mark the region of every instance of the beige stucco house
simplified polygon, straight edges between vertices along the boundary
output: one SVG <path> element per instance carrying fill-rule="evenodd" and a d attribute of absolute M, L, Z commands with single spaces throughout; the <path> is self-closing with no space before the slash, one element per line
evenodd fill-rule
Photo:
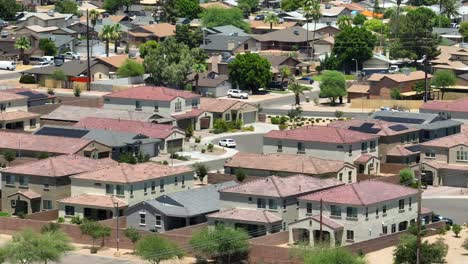
<path fill-rule="evenodd" d="M 0 92 L 0 129 L 22 130 L 27 131 L 33 131 L 40 127 L 40 115 L 32 112 L 28 112 L 28 98 L 25 96 L 12 93 Z"/>
<path fill-rule="evenodd" d="M 228 122 L 232 121 L 241 120 L 245 124 L 249 124 L 257 122 L 258 118 L 258 108 L 251 104 L 246 102 L 235 100 L 224 99 L 208 98 L 200 98 L 200 109 L 201 109 L 212 114 L 214 120 L 219 119 L 223 119 Z"/>

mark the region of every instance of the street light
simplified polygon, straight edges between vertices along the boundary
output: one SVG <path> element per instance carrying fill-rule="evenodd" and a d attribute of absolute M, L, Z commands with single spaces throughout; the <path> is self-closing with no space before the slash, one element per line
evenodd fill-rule
<path fill-rule="evenodd" d="M 120 231 L 119 226 L 119 206 L 118 202 L 114 202 L 113 204 L 115 205 L 116 209 L 116 240 L 117 251 L 116 254 L 119 254 L 119 237 L 120 239 L 119 235 Z"/>
<path fill-rule="evenodd" d="M 356 67 L 355 65 L 356 76 L 356 81 L 358 81 L 358 60 L 353 58 L 352 61 L 356 61 L 355 62 Z"/>

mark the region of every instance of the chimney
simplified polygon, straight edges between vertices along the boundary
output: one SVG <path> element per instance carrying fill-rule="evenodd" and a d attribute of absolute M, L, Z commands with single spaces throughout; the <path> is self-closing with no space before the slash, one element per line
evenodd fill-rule
<path fill-rule="evenodd" d="M 227 45 L 227 49 L 230 50 L 234 50 L 235 46 L 235 42 L 231 40 L 229 40 Z"/>

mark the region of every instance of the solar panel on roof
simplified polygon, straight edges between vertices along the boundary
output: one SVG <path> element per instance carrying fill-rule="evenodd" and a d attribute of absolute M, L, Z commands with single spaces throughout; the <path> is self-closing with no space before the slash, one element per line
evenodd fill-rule
<path fill-rule="evenodd" d="M 395 131 L 401 131 L 406 130 L 409 128 L 403 125 L 397 124 L 399 125 L 395 125 L 388 127 L 391 129 Z"/>
<path fill-rule="evenodd" d="M 44 99 L 46 99 L 48 97 L 47 95 L 39 93 L 35 93 L 28 91 L 22 91 L 24 92 L 20 92 L 16 93 L 27 97 L 31 100 Z"/>
<path fill-rule="evenodd" d="M 400 123 L 417 124 L 421 124 L 425 122 L 425 120 L 423 119 L 412 118 L 398 117 L 380 116 L 375 116 L 374 119 L 377 119 L 390 122 Z"/>
<path fill-rule="evenodd" d="M 350 130 L 352 130 L 365 133 L 372 134 L 376 134 L 382 129 L 374 128 L 365 126 L 362 126 L 358 127 L 349 127 Z"/>
<path fill-rule="evenodd" d="M 42 128 L 35 132 L 34 134 L 38 135 L 55 136 L 65 137 L 72 138 L 81 138 L 89 132 L 88 130 L 76 129 L 59 128 L 55 127 L 42 127 Z"/>

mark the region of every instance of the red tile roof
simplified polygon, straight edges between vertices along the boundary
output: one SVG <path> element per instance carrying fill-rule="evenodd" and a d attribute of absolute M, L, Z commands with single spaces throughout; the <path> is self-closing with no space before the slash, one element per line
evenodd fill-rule
<path fill-rule="evenodd" d="M 314 177 L 302 175 L 296 175 L 292 176 L 286 177 L 271 176 L 252 181 L 236 186 L 224 189 L 219 192 L 228 193 L 248 194 L 272 197 L 286 197 L 303 194 L 330 188 L 341 185 L 343 185 L 343 183 L 334 178 L 329 178 L 321 179 Z"/>
<path fill-rule="evenodd" d="M 242 221 L 260 223 L 276 223 L 282 221 L 280 217 L 270 212 L 263 210 L 247 209 L 234 208 L 226 210 L 207 215 L 208 218 L 222 219 L 226 219 L 238 221 Z"/>
<path fill-rule="evenodd" d="M 344 228 L 344 227 L 342 224 L 338 223 L 331 219 L 327 217 L 323 216 L 322 217 L 322 224 L 334 230 L 340 230 Z M 311 220 L 312 219 L 320 223 L 320 215 L 313 215 L 315 216 L 311 216 Z"/>
<path fill-rule="evenodd" d="M 359 127 L 365 124 L 374 124 L 369 128 L 380 129 L 375 135 L 384 136 L 390 136 L 404 134 L 411 132 L 419 131 L 419 129 L 412 127 L 410 127 L 405 124 L 390 122 L 385 121 L 381 120 L 371 120 L 351 119 L 353 120 L 342 121 L 338 121 L 328 124 L 328 126 L 333 127 L 348 129 L 352 127 Z M 402 127 L 406 127 L 406 129 L 392 129 L 392 127 L 397 126 Z"/>
<path fill-rule="evenodd" d="M 57 201 L 57 202 L 66 204 L 83 205 L 99 207 L 106 208 L 113 208 L 117 205 L 114 204 L 117 203 L 119 207 L 124 207 L 129 206 L 127 202 L 121 199 L 108 195 L 81 194 L 81 195 L 70 197 L 63 199 Z"/>
<path fill-rule="evenodd" d="M 42 115 L 31 112 L 28 112 L 20 110 L 16 110 L 18 111 L 0 112 L 0 121 L 9 121 L 29 119 L 38 118 Z"/>
<path fill-rule="evenodd" d="M 26 96 L 18 95 L 16 94 L 3 91 L 1 91 L 0 94 L 0 101 L 5 101 L 18 100 L 22 100 L 22 99 L 26 100 L 27 98 Z"/>
<path fill-rule="evenodd" d="M 459 112 L 468 113 L 468 98 L 463 98 L 458 100 L 452 101 L 431 101 L 424 104 L 420 107 L 420 109 L 431 110 L 442 111 Z"/>
<path fill-rule="evenodd" d="M 341 144 L 345 144 L 358 142 L 370 140 L 379 138 L 379 136 L 364 133 L 341 128 L 330 127 L 326 126 L 307 126 L 303 127 L 290 130 L 274 130 L 269 132 L 265 134 L 265 138 L 292 140 L 315 142 L 320 142 Z"/>
<path fill-rule="evenodd" d="M 193 110 L 184 113 L 178 114 L 176 114 L 170 115 L 174 118 L 178 120 L 195 117 L 197 117 L 201 115 L 206 112 L 202 109 L 191 109 Z"/>
<path fill-rule="evenodd" d="M 419 155 L 420 153 L 420 151 L 416 151 L 414 152 L 407 148 L 408 146 L 406 146 L 398 145 L 394 147 L 387 152 L 387 156 L 404 156 Z M 411 146 L 413 146 L 412 144 Z"/>
<path fill-rule="evenodd" d="M 422 163 L 424 166 L 428 166 L 437 169 L 443 169 L 461 171 L 468 171 L 468 166 L 462 165 L 449 164 L 445 162 L 438 161 L 432 160 L 426 160 Z"/>
<path fill-rule="evenodd" d="M 70 178 L 77 179 L 109 182 L 120 183 L 133 183 L 153 179 L 174 175 L 176 175 L 193 171 L 193 169 L 189 167 L 183 166 L 172 167 L 150 162 L 133 165 L 131 164 L 121 163 L 118 165 L 75 175 Z"/>
<path fill-rule="evenodd" d="M 93 142 L 92 140 L 74 138 L 70 138 L 53 136 L 47 136 L 30 134 L 9 132 L 0 131 L 0 149 L 24 150 L 29 151 L 53 153 L 66 154 L 74 154 L 80 151 Z"/>
<path fill-rule="evenodd" d="M 114 131 L 133 133 L 145 135 L 145 136 L 158 139 L 165 139 L 171 135 L 176 132 L 183 133 L 175 126 L 163 124 L 156 124 L 152 123 L 133 120 L 112 119 L 108 118 L 87 117 L 87 118 L 82 119 L 73 126 L 83 128 L 104 129 Z"/>
<path fill-rule="evenodd" d="M 324 200 L 322 202 L 349 205 L 353 205 L 364 206 L 391 200 L 402 198 L 408 196 L 417 194 L 417 190 L 412 188 L 381 181 L 371 181 L 369 180 L 342 186 L 314 193 L 300 197 L 299 199 L 307 201 L 317 201 Z"/>
<path fill-rule="evenodd" d="M 4 174 L 5 173 L 51 177 L 59 177 L 97 170 L 103 168 L 116 165 L 119 163 L 111 159 L 92 159 L 75 155 L 62 155 L 60 156 L 53 157 L 13 167 L 3 170 Z"/>
<path fill-rule="evenodd" d="M 449 136 L 443 137 L 425 142 L 420 144 L 422 146 L 437 147 L 450 148 L 461 144 L 468 145 L 468 132 L 463 131 L 457 134 L 454 134 Z"/>
<path fill-rule="evenodd" d="M 366 163 L 370 160 L 374 158 L 378 158 L 377 157 L 370 155 L 365 154 L 361 155 L 357 158 L 353 161 L 355 162 L 360 163 Z"/>
<path fill-rule="evenodd" d="M 167 101 L 171 101 L 178 97 L 186 99 L 198 98 L 201 96 L 191 92 L 173 89 L 171 88 L 151 86 L 141 86 L 127 89 L 122 91 L 115 92 L 104 96 L 104 98 L 116 98 L 135 99 L 144 100 Z"/>
<path fill-rule="evenodd" d="M 368 81 L 380 81 L 385 77 L 399 83 L 412 81 L 421 80 L 425 78 L 425 72 L 421 71 L 416 71 L 412 72 L 408 75 L 402 73 L 394 74 L 382 74 L 376 73 L 371 75 L 367 80 Z M 428 78 L 432 78 L 432 75 L 428 74 Z"/>
<path fill-rule="evenodd" d="M 41 195 L 33 191 L 27 190 L 21 190 L 8 196 L 9 197 L 16 195 L 21 195 L 31 200 L 41 198 Z"/>

